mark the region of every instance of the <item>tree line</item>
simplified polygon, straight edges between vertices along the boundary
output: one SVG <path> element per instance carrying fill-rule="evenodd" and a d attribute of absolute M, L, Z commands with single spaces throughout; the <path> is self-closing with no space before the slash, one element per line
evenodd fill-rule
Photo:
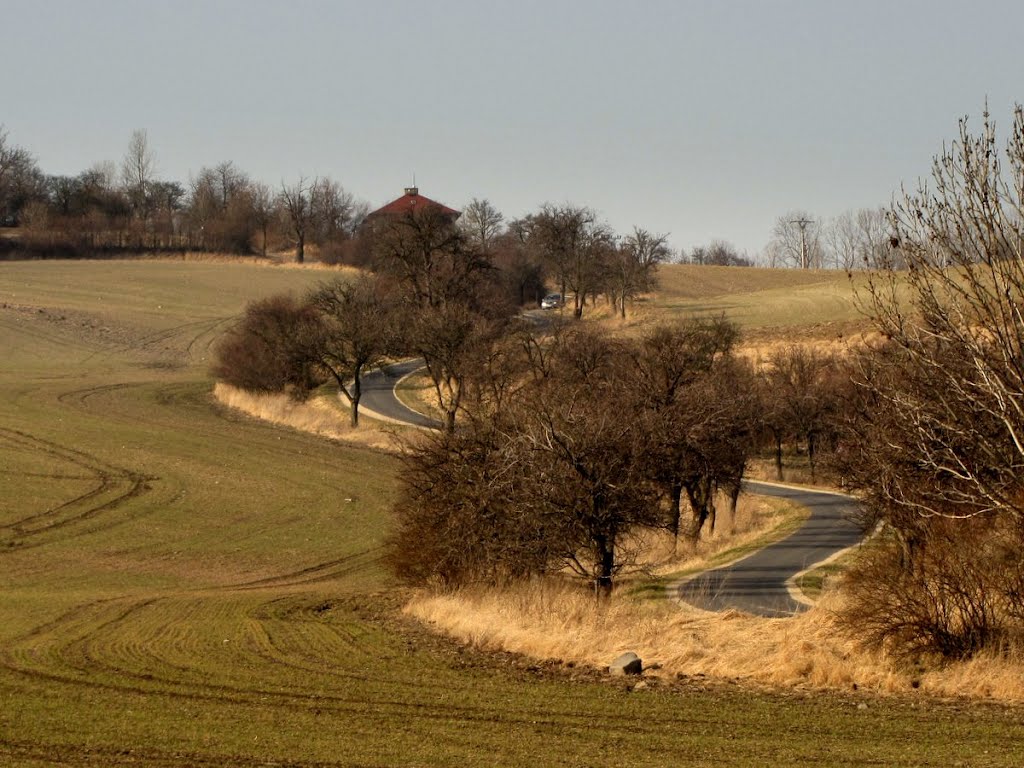
<path fill-rule="evenodd" d="M 290 250 L 298 263 L 307 259 L 307 246 L 314 246 L 317 259 L 330 263 L 358 263 L 369 250 L 356 240 L 370 207 L 329 176 L 314 176 L 272 186 L 255 179 L 229 160 L 202 168 L 185 182 L 160 178 L 155 154 L 145 130 L 134 131 L 120 162 L 102 161 L 76 175 L 46 175 L 28 150 L 13 143 L 0 125 L 0 226 L 22 226 L 25 234 L 19 250 L 28 254 L 88 256 L 111 251 L 204 251 L 231 254 L 266 254 Z M 652 249 L 661 261 L 723 266 L 755 266 L 853 269 L 862 265 L 887 242 L 888 229 L 883 208 L 847 212 L 826 223 L 814 222 L 805 211 L 792 211 L 778 218 L 768 245 L 761 254 L 747 255 L 722 238 L 675 252 L 664 238 L 654 237 L 652 242 L 632 241 L 632 247 Z M 506 228 L 504 218 L 485 201 L 473 199 L 465 211 L 467 226 L 483 247 L 497 246 Z M 575 222 L 576 229 L 585 232 L 591 249 L 605 248 L 611 232 L 590 209 L 580 209 L 589 222 Z M 552 247 L 560 242 L 574 250 L 586 244 L 565 242 L 557 232 L 549 232 Z M 514 232 L 517 223 L 528 225 L 532 215 L 507 223 L 507 232 Z M 584 296 L 591 286 L 586 274 L 578 274 Z M 611 266 L 610 272 L 622 271 L 622 264 Z"/>

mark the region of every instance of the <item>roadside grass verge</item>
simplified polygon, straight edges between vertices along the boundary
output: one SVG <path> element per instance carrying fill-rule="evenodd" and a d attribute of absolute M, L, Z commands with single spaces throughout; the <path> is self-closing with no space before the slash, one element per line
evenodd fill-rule
<path fill-rule="evenodd" d="M 428 373 L 425 368 L 415 371 L 401 379 L 395 389 L 396 396 L 401 403 L 412 410 L 442 420 L 444 415 L 439 407 L 435 387 Z"/>
<path fill-rule="evenodd" d="M 810 601 L 817 602 L 830 589 L 836 585 L 849 566 L 856 553 L 852 552 L 842 553 L 839 557 L 799 574 L 793 582 L 794 586 Z"/>
<path fill-rule="evenodd" d="M 360 412 L 359 428 L 351 428 L 347 401 L 343 401 L 336 385 L 324 385 L 308 401 L 298 402 L 281 393 L 260 394 L 248 392 L 218 381 L 213 388 L 213 396 L 224 405 L 258 419 L 339 441 L 384 450 L 396 450 L 395 436 L 404 428 L 382 423 Z"/>

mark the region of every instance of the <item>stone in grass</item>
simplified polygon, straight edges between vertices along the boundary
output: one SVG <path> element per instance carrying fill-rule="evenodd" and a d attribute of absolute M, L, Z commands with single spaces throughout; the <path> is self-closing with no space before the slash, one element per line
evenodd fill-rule
<path fill-rule="evenodd" d="M 642 660 L 633 652 L 626 652 L 615 659 L 609 666 L 609 673 L 614 676 L 636 675 L 640 675 L 643 670 Z"/>

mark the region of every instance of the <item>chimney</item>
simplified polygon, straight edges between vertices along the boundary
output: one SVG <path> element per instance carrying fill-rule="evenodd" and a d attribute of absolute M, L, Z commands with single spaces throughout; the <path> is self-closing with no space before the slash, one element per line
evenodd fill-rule
<path fill-rule="evenodd" d="M 405 188 L 405 194 L 411 196 L 418 196 L 418 188 L 414 186 Z"/>

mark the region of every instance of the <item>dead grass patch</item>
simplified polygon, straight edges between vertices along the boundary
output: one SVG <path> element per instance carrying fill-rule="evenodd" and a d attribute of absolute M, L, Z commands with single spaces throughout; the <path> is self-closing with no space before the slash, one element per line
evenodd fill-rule
<path fill-rule="evenodd" d="M 450 594 L 422 594 L 408 604 L 406 612 L 476 649 L 509 651 L 544 660 L 557 660 L 601 668 L 622 652 L 634 651 L 643 659 L 649 675 L 664 678 L 704 676 L 769 687 L 843 691 L 864 690 L 882 694 L 906 694 L 915 690 L 941 697 L 971 697 L 1018 703 L 1024 701 L 1023 659 L 984 657 L 925 672 L 894 667 L 885 657 L 865 651 L 838 631 L 834 616 L 840 596 L 831 594 L 816 608 L 790 619 L 763 619 L 735 612 L 709 613 L 690 607 L 639 600 L 621 592 L 601 603 L 592 594 L 564 581 L 539 581 L 502 590 L 465 590 Z"/>
<path fill-rule="evenodd" d="M 326 393 L 305 402 L 296 402 L 283 394 L 255 394 L 218 382 L 213 389 L 214 397 L 224 405 L 261 420 L 348 443 L 382 450 L 393 451 L 397 449 L 396 430 L 361 414 L 360 427 L 353 429 L 347 422 L 347 409 L 343 412 L 336 396 Z"/>

